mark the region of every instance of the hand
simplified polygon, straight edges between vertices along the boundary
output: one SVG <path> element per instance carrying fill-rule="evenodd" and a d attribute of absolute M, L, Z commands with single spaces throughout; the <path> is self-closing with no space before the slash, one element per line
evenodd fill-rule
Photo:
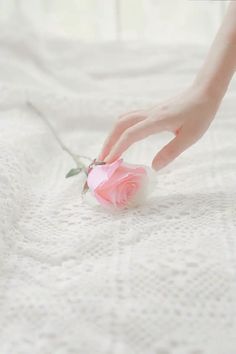
<path fill-rule="evenodd" d="M 159 170 L 171 162 L 189 147 L 195 143 L 205 133 L 213 119 L 217 111 L 219 104 L 219 100 L 200 89 L 195 87 L 191 87 L 181 94 L 148 110 L 144 110 L 136 111 L 125 114 L 119 118 L 113 129 L 105 142 L 99 157 L 100 160 L 110 163 L 114 161 L 134 143 L 150 135 L 166 131 L 172 132 L 175 136 L 172 140 L 157 153 L 152 162 L 152 166 L 155 170 Z"/>

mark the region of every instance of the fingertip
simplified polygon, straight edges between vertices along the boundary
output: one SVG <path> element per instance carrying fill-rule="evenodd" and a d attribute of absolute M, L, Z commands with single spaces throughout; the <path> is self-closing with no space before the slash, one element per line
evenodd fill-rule
<path fill-rule="evenodd" d="M 99 155 L 99 158 L 102 162 L 104 160 L 109 153 L 110 152 L 108 147 L 106 146 L 104 146 L 101 151 Z"/>
<path fill-rule="evenodd" d="M 111 163 L 118 159 L 119 156 L 115 157 L 117 156 L 109 155 L 108 155 L 104 158 L 104 162 L 107 163 Z"/>
<path fill-rule="evenodd" d="M 152 165 L 152 169 L 156 171 L 157 171 L 157 167 L 155 162 L 153 160 Z"/>
<path fill-rule="evenodd" d="M 120 144 L 117 143 L 110 151 L 105 157 L 104 160 L 106 163 L 111 163 L 115 161 L 120 157 L 123 152 L 124 151 L 120 148 Z"/>
<path fill-rule="evenodd" d="M 98 155 L 98 160 L 103 161 L 105 158 L 105 156 L 103 152 Z"/>
<path fill-rule="evenodd" d="M 152 163 L 152 168 L 156 171 L 158 171 L 165 167 L 168 163 L 169 162 L 165 160 L 160 157 L 156 157 L 156 159 L 155 157 Z"/>

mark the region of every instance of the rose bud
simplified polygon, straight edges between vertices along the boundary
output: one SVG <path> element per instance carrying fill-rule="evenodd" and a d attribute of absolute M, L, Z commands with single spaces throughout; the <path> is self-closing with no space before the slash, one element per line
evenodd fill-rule
<path fill-rule="evenodd" d="M 149 167 L 124 163 L 122 159 L 120 159 L 110 164 L 94 165 L 94 167 L 89 171 L 87 179 L 87 184 L 92 194 L 102 206 L 107 207 L 113 207 L 121 209 L 126 207 L 130 207 L 138 205 L 146 198 L 149 184 Z"/>

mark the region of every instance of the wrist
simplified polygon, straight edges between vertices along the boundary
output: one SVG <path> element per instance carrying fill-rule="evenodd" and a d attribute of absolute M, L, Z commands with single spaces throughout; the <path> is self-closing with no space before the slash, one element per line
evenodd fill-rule
<path fill-rule="evenodd" d="M 219 106 L 227 90 L 227 87 L 223 87 L 219 85 L 210 82 L 204 81 L 200 81 L 197 77 L 195 81 L 194 81 L 192 86 L 194 90 L 197 90 L 200 96 L 208 101 L 212 102 L 213 105 Z"/>

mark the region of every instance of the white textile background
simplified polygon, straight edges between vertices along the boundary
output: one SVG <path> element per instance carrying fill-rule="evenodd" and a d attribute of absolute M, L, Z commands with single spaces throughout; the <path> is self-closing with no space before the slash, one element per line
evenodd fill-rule
<path fill-rule="evenodd" d="M 115 40 L 137 40 L 161 42 L 165 43 L 188 42 L 192 42 L 209 43 L 219 25 L 227 6 L 228 1 L 190 0 L 29 0 L 0 0 L 0 20 L 6 24 L 12 24 L 26 22 L 31 24 L 37 32 L 77 39 L 88 41 Z"/>
<path fill-rule="evenodd" d="M 236 87 L 234 81 L 214 122 L 205 136 L 172 164 L 157 175 L 157 183 L 150 201 L 139 208 L 115 214 L 86 203 L 80 196 L 82 182 L 80 176 L 66 180 L 65 175 L 73 165 L 73 161 L 59 147 L 45 124 L 25 106 L 28 99 L 46 115 L 67 145 L 76 152 L 95 157 L 113 122 L 119 114 L 135 109 L 148 107 L 179 91 L 190 82 L 202 62 L 207 50 L 205 46 L 173 42 L 169 45 L 126 43 L 86 44 L 77 39 L 93 39 L 95 34 L 77 31 L 70 19 L 72 12 L 64 22 L 71 25 L 70 30 L 59 22 L 56 27 L 54 13 L 63 15 L 60 6 L 68 6 L 62 1 L 15 1 L 18 11 L 11 1 L 1 2 L 7 11 L 1 13 L 0 44 L 0 354 L 235 354 L 236 350 L 236 178 L 236 122 L 235 115 Z M 124 157 L 130 162 L 150 164 L 153 155 L 171 136 L 160 134 L 134 146 Z M 75 7 L 86 2 L 66 1 Z M 39 17 L 44 8 L 48 15 Z M 203 6 L 198 2 L 193 6 Z"/>

